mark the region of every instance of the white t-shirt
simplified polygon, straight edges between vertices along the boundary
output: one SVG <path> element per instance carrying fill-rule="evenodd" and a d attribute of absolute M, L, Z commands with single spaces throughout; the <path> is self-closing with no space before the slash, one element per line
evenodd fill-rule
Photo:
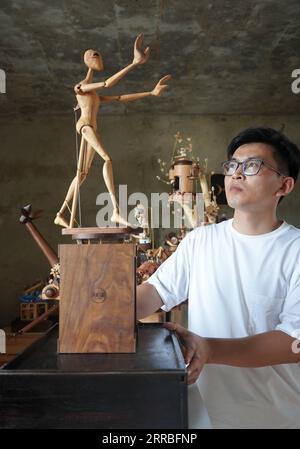
<path fill-rule="evenodd" d="M 284 222 L 275 231 L 260 235 L 247 235 L 237 232 L 233 226 L 233 219 L 218 224 L 197 228 L 188 234 L 171 257 L 167 259 L 149 279 L 149 283 L 155 286 L 164 303 L 163 310 L 169 310 L 188 298 L 189 302 L 188 313 L 189 330 L 205 337 L 226 338 L 239 338 L 277 329 L 295 337 L 300 334 L 300 230 Z M 300 364 L 283 364 L 258 368 L 243 368 L 221 365 L 206 365 L 197 382 L 214 428 L 300 428 Z"/>

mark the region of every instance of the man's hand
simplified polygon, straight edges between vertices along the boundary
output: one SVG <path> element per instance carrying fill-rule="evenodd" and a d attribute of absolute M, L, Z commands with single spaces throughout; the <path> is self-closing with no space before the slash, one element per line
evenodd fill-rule
<path fill-rule="evenodd" d="M 165 323 L 165 327 L 176 332 L 184 348 L 184 355 L 186 363 L 189 364 L 188 371 L 188 383 L 192 383 L 196 381 L 205 363 L 206 364 L 219 364 L 239 367 L 254 368 L 289 363 L 300 363 L 300 354 L 293 351 L 294 338 L 282 331 L 276 330 L 265 332 L 250 336 L 238 338 L 203 338 L 189 331 L 178 324 L 172 323 Z"/>
<path fill-rule="evenodd" d="M 136 39 L 135 41 L 134 48 L 134 55 L 133 64 L 137 65 L 142 64 L 143 64 L 148 60 L 150 53 L 150 47 L 148 47 L 144 50 L 141 49 L 143 42 L 144 38 L 143 34 L 139 34 Z"/>
<path fill-rule="evenodd" d="M 156 96 L 160 96 L 168 87 L 165 83 L 169 80 L 171 79 L 171 75 L 167 75 L 162 78 L 161 78 L 153 90 L 152 89 L 151 95 Z"/>
<path fill-rule="evenodd" d="M 200 336 L 189 331 L 185 328 L 177 323 L 173 323 L 169 322 L 164 324 L 164 327 L 172 331 L 176 332 L 183 347 L 183 353 L 185 361 L 188 366 L 187 370 L 188 376 L 188 384 L 194 383 L 198 378 L 202 370 L 204 365 L 209 361 L 210 355 L 210 350 L 209 345 L 206 339 Z"/>

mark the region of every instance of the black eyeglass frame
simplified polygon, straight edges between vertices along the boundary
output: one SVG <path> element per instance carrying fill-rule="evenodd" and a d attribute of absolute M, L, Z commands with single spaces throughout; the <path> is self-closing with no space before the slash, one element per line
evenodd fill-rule
<path fill-rule="evenodd" d="M 254 176 L 258 174 L 261 169 L 262 165 L 264 165 L 275 172 L 281 176 L 286 177 L 288 176 L 280 172 L 271 165 L 262 159 L 258 158 L 248 158 L 243 161 L 239 161 L 235 159 L 233 159 L 225 161 L 221 164 L 223 171 L 224 176 L 231 176 L 236 173 L 236 172 L 241 164 L 242 168 L 242 172 L 244 176 Z M 259 167 L 256 173 L 248 174 L 245 173 L 245 167 L 247 162 L 249 162 L 250 161 L 256 161 L 260 163 Z M 237 164 L 235 170 L 232 174 L 226 174 L 224 168 L 225 164 L 228 164 L 229 162 L 233 162 Z"/>

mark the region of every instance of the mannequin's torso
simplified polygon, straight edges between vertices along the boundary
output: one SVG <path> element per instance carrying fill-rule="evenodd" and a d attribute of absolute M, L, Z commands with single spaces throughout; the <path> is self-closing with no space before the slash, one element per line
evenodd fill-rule
<path fill-rule="evenodd" d="M 81 134 L 81 130 L 83 126 L 87 125 L 92 127 L 96 132 L 97 128 L 97 115 L 100 105 L 100 98 L 96 92 L 97 91 L 92 91 L 85 93 L 81 94 L 77 94 L 76 97 L 78 104 L 81 110 L 81 116 L 78 121 L 76 125 L 76 129 L 79 134 Z"/>

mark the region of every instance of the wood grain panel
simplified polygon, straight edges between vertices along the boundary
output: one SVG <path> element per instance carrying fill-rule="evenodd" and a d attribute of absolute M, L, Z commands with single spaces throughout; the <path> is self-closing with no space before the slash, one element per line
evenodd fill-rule
<path fill-rule="evenodd" d="M 85 245 L 60 245 L 61 283 L 60 317 L 59 330 L 59 353 L 111 353 L 118 352 L 122 353 L 135 352 L 135 244 L 113 244 Z"/>

